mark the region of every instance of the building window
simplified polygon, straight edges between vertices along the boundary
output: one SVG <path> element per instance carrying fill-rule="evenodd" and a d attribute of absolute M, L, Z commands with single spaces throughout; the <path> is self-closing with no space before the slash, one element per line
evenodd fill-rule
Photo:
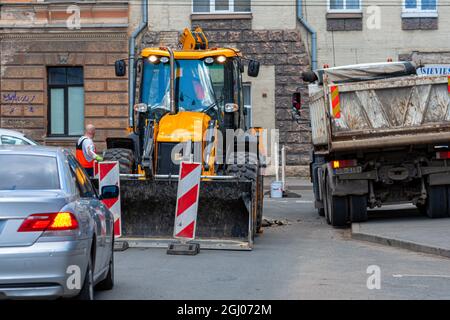
<path fill-rule="evenodd" d="M 193 12 L 196 13 L 246 13 L 251 12 L 251 0 L 193 0 Z"/>
<path fill-rule="evenodd" d="M 84 128 L 84 98 L 83 75 L 83 67 L 52 67 L 48 69 L 48 92 L 49 110 L 48 114 L 49 124 L 49 129 L 48 131 L 50 136 L 78 136 L 83 134 Z"/>
<path fill-rule="evenodd" d="M 328 11 L 331 12 L 360 12 L 361 10 L 361 0 L 328 0 Z"/>
<path fill-rule="evenodd" d="M 437 0 L 404 0 L 403 10 L 402 17 L 415 17 L 419 16 L 428 17 L 437 17 Z"/>

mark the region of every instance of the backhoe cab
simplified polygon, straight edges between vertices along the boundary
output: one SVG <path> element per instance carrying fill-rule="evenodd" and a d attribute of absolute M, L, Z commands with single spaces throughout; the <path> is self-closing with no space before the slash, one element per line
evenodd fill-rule
<path fill-rule="evenodd" d="M 253 236 L 260 227 L 262 218 L 262 165 L 260 148 L 259 128 L 246 128 L 247 112 L 243 105 L 242 75 L 244 71 L 243 56 L 239 50 L 230 48 L 209 48 L 209 42 L 200 27 L 192 31 L 186 28 L 180 38 L 180 49 L 175 50 L 165 47 L 144 49 L 133 67 L 136 71 L 135 86 L 136 90 L 134 107 L 130 111 L 130 136 L 126 138 L 108 138 L 104 159 L 119 161 L 122 173 L 129 178 L 121 182 L 125 191 L 122 197 L 125 209 L 124 216 L 124 234 L 133 237 L 167 237 L 172 235 L 176 191 L 174 187 L 179 171 L 179 164 L 182 160 L 203 163 L 202 180 L 197 231 L 200 238 L 213 239 L 246 239 L 247 244 L 252 242 Z M 240 130 L 252 133 L 246 135 L 243 149 L 238 149 L 239 139 L 227 137 L 227 130 Z M 259 72 L 259 63 L 251 60 L 248 64 L 248 75 L 255 78 Z M 117 76 L 125 76 L 126 68 L 124 61 L 117 61 L 115 67 Z"/>

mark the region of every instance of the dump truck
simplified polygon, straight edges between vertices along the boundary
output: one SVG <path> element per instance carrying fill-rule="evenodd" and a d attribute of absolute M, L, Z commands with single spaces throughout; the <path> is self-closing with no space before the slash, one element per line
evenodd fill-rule
<path fill-rule="evenodd" d="M 261 128 L 246 128 L 248 111 L 244 108 L 242 74 L 247 66 L 249 77 L 258 77 L 259 62 L 245 59 L 240 51 L 234 48 L 210 48 L 207 37 L 200 27 L 192 30 L 186 28 L 181 35 L 179 48 L 173 49 L 168 47 L 144 48 L 134 64 L 135 79 L 128 79 L 135 82 L 135 100 L 130 107 L 130 134 L 126 137 L 110 137 L 106 139 L 107 148 L 104 152 L 104 160 L 119 161 L 121 174 L 122 233 L 129 243 L 150 246 L 166 246 L 173 238 L 180 161 L 202 163 L 202 168 L 196 234 L 196 239 L 203 248 L 224 249 L 252 249 L 255 234 L 261 229 L 263 202 L 263 175 L 264 159 L 261 132 Z M 119 59 L 115 66 L 117 76 L 125 76 L 127 67 L 125 61 Z"/>
<path fill-rule="evenodd" d="M 368 219 L 367 209 L 392 204 L 411 203 L 430 218 L 450 217 L 450 139 L 449 78 L 445 76 L 420 76 L 416 74 L 416 66 L 411 62 L 389 62 L 385 63 L 362 64 L 322 69 L 303 73 L 303 80 L 309 83 L 309 103 L 313 148 L 310 166 L 316 205 L 319 215 L 325 216 L 328 223 L 336 227 L 344 227 L 353 222 L 362 222 Z M 293 98 L 293 110 L 301 110 L 301 96 L 297 92 Z"/>

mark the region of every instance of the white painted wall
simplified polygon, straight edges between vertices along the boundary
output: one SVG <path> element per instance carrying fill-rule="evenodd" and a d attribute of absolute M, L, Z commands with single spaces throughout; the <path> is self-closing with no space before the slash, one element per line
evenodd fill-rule
<path fill-rule="evenodd" d="M 262 127 L 268 129 L 275 129 L 275 115 L 274 111 L 275 101 L 275 66 L 261 66 L 258 78 L 250 78 L 244 73 L 243 81 L 246 82 L 251 83 L 252 91 L 252 104 L 253 126 L 258 127 Z"/>
<path fill-rule="evenodd" d="M 294 29 L 296 26 L 296 7 L 295 9 L 296 0 L 286 0 L 280 1 L 274 0 L 270 1 L 266 0 L 252 0 L 253 28 L 258 30 L 289 29 Z M 190 27 L 190 17 L 192 13 L 192 0 L 184 0 L 170 1 L 170 7 L 165 0 L 149 1 L 149 28 L 154 31 L 167 31 L 182 30 L 186 27 Z"/>
<path fill-rule="evenodd" d="M 296 29 L 296 0 L 268 0 L 252 0 L 252 4 L 253 22 L 252 20 L 253 29 L 262 30 L 287 29 Z"/>
<path fill-rule="evenodd" d="M 402 7 L 402 0 L 383 1 L 369 0 L 362 0 L 363 8 L 363 31 L 351 31 L 327 32 L 326 26 L 327 0 L 304 0 L 304 15 L 306 19 L 317 31 L 318 45 L 318 66 L 321 67 L 324 63 L 333 66 L 358 63 L 385 61 L 389 57 L 396 60 L 399 54 L 409 53 L 413 51 L 450 51 L 449 31 L 450 11 L 450 6 L 438 6 L 439 29 L 426 31 L 419 30 L 411 31 L 403 31 L 401 23 Z M 385 4 L 380 6 L 380 29 L 369 29 L 367 24 L 369 16 L 366 8 L 371 5 L 376 5 L 381 3 Z M 393 4 L 387 7 L 385 3 Z"/>

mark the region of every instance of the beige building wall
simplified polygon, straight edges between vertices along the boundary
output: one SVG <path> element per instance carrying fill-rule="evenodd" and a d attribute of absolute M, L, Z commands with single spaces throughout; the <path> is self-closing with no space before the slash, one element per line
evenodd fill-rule
<path fill-rule="evenodd" d="M 252 0 L 252 13 L 253 17 L 252 24 L 252 29 L 259 30 L 296 29 L 296 0 L 286 0 L 280 1 L 274 0 L 270 1 L 264 0 Z M 186 27 L 190 26 L 190 20 L 192 13 L 192 0 L 185 0 L 171 1 L 169 6 L 166 1 L 151 1 L 149 8 L 149 29 L 153 31 L 169 31 L 182 30 Z"/>
<path fill-rule="evenodd" d="M 408 54 L 414 51 L 434 52 L 439 51 L 450 51 L 449 35 L 450 29 L 448 22 L 450 18 L 450 6 L 440 5 L 438 0 L 438 30 L 402 30 L 402 6 L 403 0 L 392 0 L 388 7 L 386 1 L 362 0 L 362 31 L 327 31 L 327 0 L 304 0 L 303 14 L 305 18 L 317 31 L 318 47 L 318 66 L 325 64 L 336 66 L 348 64 L 386 61 L 387 57 L 397 61 L 399 55 Z M 379 28 L 373 28 L 375 18 L 379 24 Z M 379 10 L 379 16 L 375 16 L 372 10 Z M 304 38 L 308 34 L 303 30 Z M 369 6 L 378 6 L 374 8 Z"/>
<path fill-rule="evenodd" d="M 270 1 L 264 0 L 252 0 L 253 24 L 253 29 L 257 30 L 260 29 L 268 30 L 285 29 L 296 29 L 296 0 L 274 0 Z"/>
<path fill-rule="evenodd" d="M 276 128 L 275 121 L 275 90 L 274 92 L 275 84 L 275 66 L 261 66 L 259 77 L 257 79 L 248 77 L 245 73 L 243 81 L 247 83 L 251 83 L 252 93 L 251 95 L 253 112 L 253 126 L 258 127 L 262 127 L 270 130 Z"/>

